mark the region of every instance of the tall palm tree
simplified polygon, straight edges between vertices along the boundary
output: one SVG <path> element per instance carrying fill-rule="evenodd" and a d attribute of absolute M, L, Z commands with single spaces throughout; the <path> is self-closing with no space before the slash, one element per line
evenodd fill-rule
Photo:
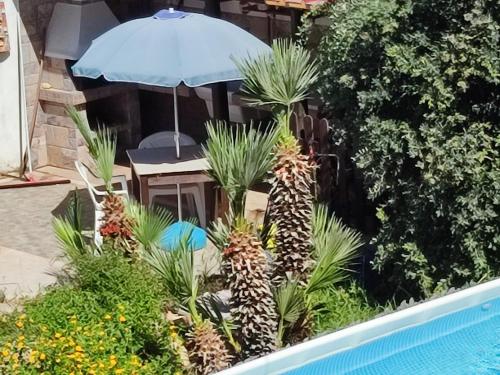
<path fill-rule="evenodd" d="M 301 154 L 300 146 L 290 130 L 289 124 L 293 106 L 306 98 L 311 87 L 318 77 L 316 66 L 308 51 L 288 40 L 276 40 L 272 46 L 272 54 L 262 55 L 258 59 L 236 62 L 244 74 L 243 91 L 246 100 L 253 105 L 270 105 L 280 128 L 280 139 L 275 150 L 276 162 L 273 168 L 272 186 L 266 221 L 273 223 L 276 227 L 275 242 L 276 246 L 275 268 L 273 278 L 274 285 L 279 286 L 286 278 L 285 274 L 290 274 L 292 279 L 305 282 L 312 265 L 311 250 L 311 224 L 313 197 L 311 192 L 313 164 L 309 157 Z"/>

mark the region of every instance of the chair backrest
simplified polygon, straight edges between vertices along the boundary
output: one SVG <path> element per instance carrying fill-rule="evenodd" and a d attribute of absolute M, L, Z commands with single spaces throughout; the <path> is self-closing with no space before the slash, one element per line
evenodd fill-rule
<path fill-rule="evenodd" d="M 140 143 L 138 147 L 140 149 L 152 148 L 165 147 L 175 147 L 175 142 L 174 138 L 175 132 L 171 131 L 162 131 L 153 134 L 143 139 Z M 187 135 L 180 132 L 179 140 L 180 146 L 185 146 L 196 145 L 194 139 Z"/>
<path fill-rule="evenodd" d="M 89 181 L 87 172 L 91 172 L 90 171 L 87 166 L 86 166 L 79 161 L 78 160 L 74 163 L 76 168 L 86 185 L 89 192 L 89 194 L 93 203 L 95 207 L 95 209 L 99 210 L 102 208 L 97 200 L 97 196 L 99 195 L 103 195 L 103 192 L 99 192 L 93 185 L 90 181 Z"/>

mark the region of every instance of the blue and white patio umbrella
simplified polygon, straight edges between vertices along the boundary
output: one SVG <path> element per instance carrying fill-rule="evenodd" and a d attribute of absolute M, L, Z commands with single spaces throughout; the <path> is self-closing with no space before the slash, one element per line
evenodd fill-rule
<path fill-rule="evenodd" d="M 271 51 L 270 47 L 251 34 L 229 22 L 199 14 L 171 10 L 162 10 L 150 17 L 133 20 L 122 24 L 108 31 L 93 41 L 90 47 L 72 68 L 73 74 L 77 76 L 92 78 L 104 77 L 107 81 L 136 83 L 173 88 L 176 154 L 180 158 L 178 109 L 176 87 L 182 83 L 190 87 L 195 87 L 225 81 L 240 80 L 244 78 L 233 60 L 237 59 L 252 58 Z M 191 224 L 182 221 L 180 185 L 177 185 L 178 197 L 179 222 L 171 226 L 166 232 L 162 241 L 167 248 L 172 248 Z M 194 227 L 191 237 L 193 249 L 204 247 L 206 242 L 206 233 L 199 228 Z"/>
<path fill-rule="evenodd" d="M 174 88 L 174 109 L 176 152 L 180 158 L 179 131 L 176 87 L 182 83 L 190 87 L 195 87 L 225 81 L 239 80 L 243 78 L 233 59 L 252 58 L 264 53 L 271 53 L 270 47 L 248 32 L 229 22 L 199 14 L 171 10 L 161 10 L 153 16 L 129 21 L 110 30 L 94 40 L 89 48 L 72 68 L 73 75 L 91 78 L 103 77 L 109 81 L 127 82 Z"/>

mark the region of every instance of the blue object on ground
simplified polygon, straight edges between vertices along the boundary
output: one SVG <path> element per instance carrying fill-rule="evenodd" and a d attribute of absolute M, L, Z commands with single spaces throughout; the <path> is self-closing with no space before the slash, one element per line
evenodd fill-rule
<path fill-rule="evenodd" d="M 205 247 L 207 242 L 207 234 L 205 230 L 190 223 L 185 221 L 179 221 L 167 228 L 161 240 L 161 247 L 167 250 L 176 249 L 184 239 L 187 239 L 188 248 L 193 251 L 201 249 Z"/>
<path fill-rule="evenodd" d="M 95 78 L 102 76 L 109 81 L 131 82 L 166 87 L 175 87 L 184 82 L 187 86 L 194 87 L 224 81 L 239 80 L 243 78 L 233 59 L 254 58 L 262 54 L 271 52 L 270 47 L 248 32 L 229 22 L 200 14 L 176 11 L 172 9 L 161 11 L 150 17 L 133 20 L 122 24 L 108 31 L 93 41 L 91 46 L 72 68 L 74 75 Z"/>

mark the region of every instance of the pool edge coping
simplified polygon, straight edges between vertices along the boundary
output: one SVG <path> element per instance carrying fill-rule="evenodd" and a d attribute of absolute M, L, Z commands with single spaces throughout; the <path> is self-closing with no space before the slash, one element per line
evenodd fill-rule
<path fill-rule="evenodd" d="M 309 341 L 292 346 L 251 361 L 243 363 L 217 373 L 217 375 L 256 375 L 275 374 L 296 368 L 321 358 L 328 354 L 350 349 L 399 330 L 411 327 L 450 313 L 480 304 L 496 297 L 500 296 L 500 278 L 418 304 L 350 327 L 314 338 Z"/>

